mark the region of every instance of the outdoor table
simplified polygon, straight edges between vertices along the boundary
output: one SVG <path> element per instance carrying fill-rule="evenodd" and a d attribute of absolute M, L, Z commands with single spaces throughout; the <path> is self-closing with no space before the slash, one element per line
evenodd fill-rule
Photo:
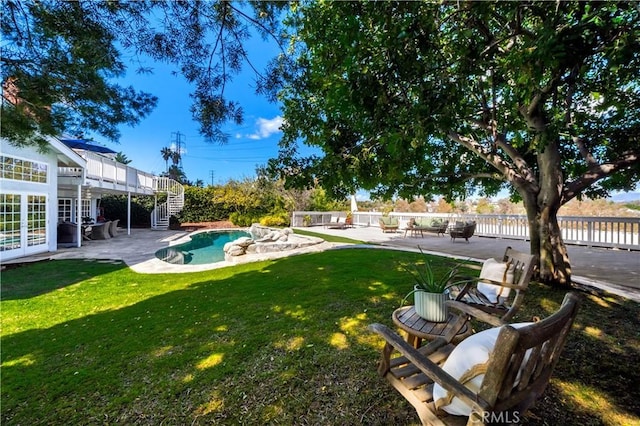
<path fill-rule="evenodd" d="M 432 340 L 445 335 L 449 331 L 451 327 L 460 327 L 452 341 L 453 343 L 457 343 L 472 334 L 472 330 L 467 320 L 461 326 L 458 321 L 459 316 L 449 312 L 447 320 L 443 322 L 433 322 L 425 320 L 417 314 L 413 305 L 399 308 L 393 312 L 392 317 L 394 324 L 407 333 L 407 342 L 417 348 L 421 346 L 423 339 L 428 340 Z"/>

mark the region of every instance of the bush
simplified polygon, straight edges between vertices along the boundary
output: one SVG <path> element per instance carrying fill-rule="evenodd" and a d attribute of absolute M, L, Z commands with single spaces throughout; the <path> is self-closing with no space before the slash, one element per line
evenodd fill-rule
<path fill-rule="evenodd" d="M 179 230 L 181 225 L 180 221 L 178 219 L 175 215 L 171 215 L 169 219 L 169 229 L 174 230 Z"/>
<path fill-rule="evenodd" d="M 136 196 L 131 198 L 131 227 L 150 227 L 151 223 L 150 215 L 154 207 L 154 198 L 147 196 Z M 110 220 L 120 219 L 120 226 L 127 226 L 127 196 L 123 195 L 104 195 L 100 201 L 100 205 L 104 210 L 105 217 Z"/>
<path fill-rule="evenodd" d="M 279 214 L 271 215 L 262 217 L 259 223 L 263 226 L 278 226 L 280 227 L 289 226 L 290 221 L 288 215 L 285 213 L 281 213 Z"/>
<path fill-rule="evenodd" d="M 234 212 L 230 214 L 229 219 L 233 224 L 237 226 L 246 227 L 250 226 L 254 223 L 259 222 L 259 216 L 252 214 L 242 213 L 238 212 Z"/>

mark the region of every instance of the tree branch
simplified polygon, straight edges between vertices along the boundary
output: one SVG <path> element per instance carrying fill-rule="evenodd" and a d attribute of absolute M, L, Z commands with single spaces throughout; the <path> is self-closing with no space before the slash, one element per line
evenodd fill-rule
<path fill-rule="evenodd" d="M 562 193 L 562 204 L 568 202 L 594 183 L 614 173 L 629 167 L 640 162 L 640 153 L 631 151 L 622 154 L 622 156 L 615 161 L 610 163 L 600 164 L 592 164 L 588 171 L 584 173 L 579 177 L 566 185 Z"/>
<path fill-rule="evenodd" d="M 589 168 L 596 167 L 598 166 L 597 160 L 593 156 L 587 147 L 584 139 L 579 137 L 573 137 L 572 139 L 574 143 L 577 147 L 581 155 L 587 164 Z"/>
<path fill-rule="evenodd" d="M 481 144 L 481 143 L 470 137 L 463 136 L 453 130 L 447 132 L 447 136 L 453 141 L 460 144 L 480 157 L 500 172 L 508 182 L 512 182 L 517 188 L 527 188 L 536 192 L 539 190 L 538 186 L 533 174 L 526 165 L 526 163 L 504 139 L 502 136 L 498 137 L 499 145 L 513 161 L 514 167 L 494 152 Z"/>

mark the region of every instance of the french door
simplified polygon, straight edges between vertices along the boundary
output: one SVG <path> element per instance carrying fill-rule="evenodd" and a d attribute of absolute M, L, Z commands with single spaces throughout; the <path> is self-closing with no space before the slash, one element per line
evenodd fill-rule
<path fill-rule="evenodd" d="M 46 251 L 48 247 L 47 208 L 47 196 L 43 194 L 17 193 L 1 193 L 0 198 L 0 258 L 4 259 L 18 257 L 35 253 Z"/>

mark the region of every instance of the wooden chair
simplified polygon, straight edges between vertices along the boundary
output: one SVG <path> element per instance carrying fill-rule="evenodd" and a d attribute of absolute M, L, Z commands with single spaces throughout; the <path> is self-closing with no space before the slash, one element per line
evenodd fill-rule
<path fill-rule="evenodd" d="M 485 278 L 468 278 L 467 283 L 461 286 L 457 285 L 450 287 L 450 295 L 454 300 L 466 303 L 484 311 L 499 316 L 504 321 L 510 321 L 522 304 L 525 294 L 537 263 L 537 256 L 521 252 L 507 246 L 502 261 L 507 262 L 513 269 L 514 278 L 512 283 L 495 281 Z M 491 300 L 478 290 L 478 283 L 492 284 L 511 289 L 508 297 L 500 297 L 496 300 Z"/>
<path fill-rule="evenodd" d="M 451 336 L 440 337 L 427 345 L 416 349 L 406 342 L 397 334 L 381 324 L 371 324 L 369 329 L 381 335 L 385 341 L 378 372 L 414 406 L 422 423 L 435 425 L 458 424 L 476 425 L 496 422 L 505 423 L 518 423 L 525 413 L 545 390 L 578 310 L 579 300 L 575 294 L 569 293 L 565 297 L 561 307 L 557 312 L 542 321 L 521 325 L 505 325 L 475 334 L 455 346 L 451 342 Z M 497 335 L 484 363 L 478 366 L 481 372 L 474 380 L 479 380 L 480 384 L 471 384 L 463 378 L 470 370 L 457 379 L 447 372 L 453 369 L 446 361 L 464 359 L 472 348 L 467 347 L 475 337 L 483 337 L 482 332 Z M 501 320 L 469 306 L 450 300 L 451 307 L 458 309 L 468 315 L 478 314 L 480 318 L 489 320 L 491 324 L 502 324 Z M 455 415 L 444 410 L 454 411 L 438 395 L 444 393 L 454 397 L 453 402 L 466 408 L 468 414 Z M 391 357 L 396 351 L 400 353 L 398 357 Z M 463 353 L 455 353 L 458 346 Z"/>

